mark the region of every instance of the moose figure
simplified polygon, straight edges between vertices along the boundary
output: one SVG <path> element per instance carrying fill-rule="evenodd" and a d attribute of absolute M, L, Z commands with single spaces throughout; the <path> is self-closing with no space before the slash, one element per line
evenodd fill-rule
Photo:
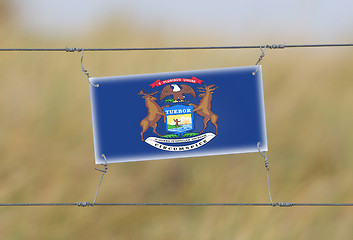
<path fill-rule="evenodd" d="M 218 88 L 213 86 L 216 86 L 214 85 L 210 85 L 208 86 L 204 85 L 204 87 L 198 87 L 198 91 L 202 93 L 198 95 L 203 99 L 201 99 L 199 104 L 197 105 L 191 103 L 188 105 L 190 105 L 194 106 L 193 115 L 195 111 L 198 115 L 199 115 L 204 118 L 203 121 L 204 127 L 200 133 L 201 133 L 206 129 L 207 125 L 207 124 L 211 119 L 211 123 L 215 126 L 216 130 L 216 134 L 218 134 L 218 126 L 217 124 L 218 116 L 211 111 L 211 104 L 213 91 Z"/>
<path fill-rule="evenodd" d="M 142 141 L 144 141 L 143 134 L 147 131 L 149 127 L 153 127 L 153 132 L 159 136 L 162 136 L 156 131 L 157 125 L 157 123 L 163 115 L 165 118 L 165 114 L 162 108 L 169 107 L 169 105 L 167 105 L 161 108 L 155 101 L 158 99 L 152 95 L 158 94 L 158 90 L 157 92 L 149 93 L 148 92 L 144 93 L 142 89 L 138 94 L 139 95 L 143 95 L 142 98 L 145 99 L 145 104 L 148 110 L 148 114 L 140 123 L 141 128 L 142 126 L 141 137 Z"/>

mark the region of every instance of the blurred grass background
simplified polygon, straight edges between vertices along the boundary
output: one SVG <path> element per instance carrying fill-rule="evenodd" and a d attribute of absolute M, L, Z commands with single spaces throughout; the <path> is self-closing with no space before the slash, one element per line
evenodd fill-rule
<path fill-rule="evenodd" d="M 90 105 L 89 86 L 80 68 L 80 53 L 32 53 L 0 52 L 1 75 L 0 82 L 0 145 L 1 162 L 0 177 L 0 203 L 53 202 L 92 201 L 101 174 L 94 170 L 93 142 Z M 268 50 L 263 61 L 263 74 L 268 137 L 272 196 L 275 202 L 319 202 L 340 203 L 353 202 L 353 191 L 351 149 L 353 142 L 353 94 L 353 48 L 324 48 L 320 49 L 302 49 Z M 262 207 L 99 207 L 89 208 L 67 207 L 0 207 L 0 239 L 351 239 L 353 232 L 353 217 L 351 208 L 325 207 L 268 208 Z M 99 192 L 97 202 L 268 202 L 266 177 L 263 158 L 257 153 L 200 158 L 111 164 Z M 229 50 L 225 51 L 124 52 L 85 53 L 84 65 L 93 77 L 254 65 L 260 55 L 260 50 Z M 160 31 L 145 32 L 135 28 L 133 22 L 124 17 L 75 39 L 45 38 L 14 28 L 9 11 L 4 4 L 0 9 L 1 47 L 60 47 L 140 47 L 171 46 Z M 191 38 L 180 36 L 174 45 L 185 46 L 219 45 L 222 39 L 209 35 Z"/>

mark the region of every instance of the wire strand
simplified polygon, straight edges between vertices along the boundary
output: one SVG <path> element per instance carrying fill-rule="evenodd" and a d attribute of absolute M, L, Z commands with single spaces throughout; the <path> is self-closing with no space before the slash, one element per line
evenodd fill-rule
<path fill-rule="evenodd" d="M 105 166 L 104 167 L 104 169 L 103 170 L 96 168 L 94 168 L 98 171 L 102 172 L 102 174 L 100 180 L 100 181 L 96 190 L 96 191 L 93 203 L 92 202 L 92 206 L 94 206 L 97 198 L 98 192 L 102 182 L 103 178 L 107 171 L 108 167 L 108 165 L 106 157 L 104 154 L 100 155 L 104 158 L 105 163 L 101 165 Z"/>
<path fill-rule="evenodd" d="M 268 193 L 269 199 L 272 205 L 274 205 L 273 201 L 272 200 L 270 184 L 269 170 L 270 172 L 269 166 L 269 162 L 267 156 L 265 152 L 261 152 L 260 146 L 261 144 L 261 142 L 258 142 L 257 145 L 258 151 L 260 154 L 265 160 L 265 166 L 266 170 L 267 180 Z"/>
<path fill-rule="evenodd" d="M 254 207 L 258 206 L 263 207 L 353 207 L 353 203 L 302 203 L 282 202 L 278 202 L 273 204 L 269 203 L 101 203 L 79 202 L 74 203 L 4 203 L 0 204 L 0 207 L 33 207 L 66 206 L 90 207 L 97 206 L 157 206 L 172 206 L 187 207 L 198 206 L 202 207 L 217 206 L 248 207 Z"/>
<path fill-rule="evenodd" d="M 352 47 L 353 43 L 345 43 L 341 44 L 333 43 L 328 44 L 297 44 L 293 45 L 281 44 L 259 45 L 237 46 L 207 46 L 185 47 L 149 47 L 143 48 L 144 47 L 129 48 L 67 48 L 69 47 L 63 48 L 0 48 L 0 51 L 7 52 L 17 51 L 18 52 L 33 52 L 37 51 L 46 52 L 72 52 L 91 51 L 161 51 L 184 50 L 220 50 L 225 49 L 223 50 L 232 49 L 254 49 L 263 48 L 274 49 L 297 48 L 307 48 L 330 47 Z"/>

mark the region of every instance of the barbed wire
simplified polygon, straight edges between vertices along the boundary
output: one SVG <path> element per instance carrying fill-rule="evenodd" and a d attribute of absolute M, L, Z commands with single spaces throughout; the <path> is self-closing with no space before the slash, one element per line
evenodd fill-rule
<path fill-rule="evenodd" d="M 88 207 L 101 206 L 149 206 L 153 207 L 166 206 L 187 207 L 198 206 L 202 207 L 217 206 L 223 207 L 227 206 L 232 207 L 349 207 L 347 206 L 353 207 L 353 203 L 298 203 L 288 202 L 266 203 L 101 203 L 79 202 L 74 203 L 4 203 L 0 204 L 0 207 L 33 207 L 66 206 Z"/>
<path fill-rule="evenodd" d="M 68 47 L 64 48 L 0 48 L 0 51 L 4 51 L 9 52 L 14 51 L 23 52 L 21 51 L 28 52 L 33 52 L 37 51 L 46 52 L 65 52 L 98 51 L 161 51 L 184 50 L 210 50 L 243 49 L 257 49 L 261 48 L 272 49 L 298 48 L 308 48 L 331 47 L 352 47 L 353 43 L 345 43 L 341 44 L 333 43 L 328 44 L 273 44 L 265 45 L 231 46 L 206 46 L 184 47 L 147 47 L 125 48 L 72 48 Z"/>
<path fill-rule="evenodd" d="M 202 207 L 213 206 L 231 206 L 235 207 L 238 206 L 243 207 L 247 206 L 278 207 L 342 207 L 353 206 L 353 203 L 304 203 L 282 202 L 277 202 L 273 203 L 270 190 L 268 160 L 265 154 L 261 152 L 258 145 L 259 152 L 265 159 L 265 165 L 267 172 L 267 178 L 269 198 L 271 203 L 96 203 L 98 191 L 107 168 L 107 162 L 104 164 L 105 170 L 96 169 L 103 172 L 93 201 L 94 202 L 58 203 L 0 203 L 0 207 L 28 207 L 63 206 L 93 207 L 98 206 L 174 206 L 184 207 L 191 206 L 198 206 Z M 184 50 L 216 50 L 239 49 L 261 49 L 262 53 L 256 65 L 261 61 L 264 55 L 264 49 L 305 48 L 334 47 L 352 47 L 353 43 L 349 43 L 347 44 L 305 44 L 289 45 L 283 44 L 261 45 L 239 46 L 214 46 L 192 47 L 163 47 L 131 48 L 68 48 L 70 47 L 62 48 L 0 48 L 0 52 L 70 52 L 82 52 L 81 63 L 83 72 L 87 75 L 88 79 L 90 77 L 86 69 L 84 68 L 82 63 L 84 51 L 161 51 Z"/>

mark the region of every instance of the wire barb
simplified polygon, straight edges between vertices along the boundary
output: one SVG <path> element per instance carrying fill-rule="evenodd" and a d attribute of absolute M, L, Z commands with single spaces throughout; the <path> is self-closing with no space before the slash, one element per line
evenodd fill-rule
<path fill-rule="evenodd" d="M 86 207 L 93 206 L 93 204 L 89 202 L 78 202 L 75 204 L 79 207 Z"/>
<path fill-rule="evenodd" d="M 268 159 L 265 152 L 261 152 L 260 147 L 261 143 L 259 142 L 258 141 L 257 146 L 258 150 L 260 154 L 264 159 L 265 157 L 265 165 L 267 177 L 268 193 L 270 201 L 273 207 L 274 206 L 275 208 L 276 204 L 274 204 L 272 200 L 270 186 L 269 171 L 270 171 Z"/>
<path fill-rule="evenodd" d="M 74 48 L 76 47 L 72 48 L 66 47 L 65 50 L 67 52 L 79 52 L 83 51 L 83 48 Z"/>
<path fill-rule="evenodd" d="M 99 189 L 102 182 L 104 176 L 107 171 L 108 167 L 107 159 L 106 158 L 104 154 L 100 155 L 104 158 L 105 163 L 101 165 L 105 166 L 104 167 L 103 171 L 102 169 L 94 168 L 98 171 L 102 172 L 102 175 L 96 191 L 96 192 L 93 202 L 91 206 L 94 206 L 95 204 Z"/>
<path fill-rule="evenodd" d="M 266 48 L 273 49 L 284 49 L 286 47 L 285 43 L 281 44 L 278 44 L 266 45 Z"/>
<path fill-rule="evenodd" d="M 295 204 L 292 202 L 284 202 L 278 203 L 277 201 L 276 206 L 283 207 L 291 207 Z"/>

